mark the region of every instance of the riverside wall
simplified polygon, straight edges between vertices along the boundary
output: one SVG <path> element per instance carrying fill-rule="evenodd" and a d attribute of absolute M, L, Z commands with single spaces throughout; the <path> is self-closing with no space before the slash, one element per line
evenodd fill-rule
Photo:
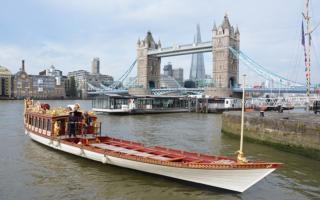
<path fill-rule="evenodd" d="M 301 113 L 287 113 L 265 112 L 264 117 L 260 117 L 260 112 L 245 112 L 244 129 L 244 137 L 248 140 L 272 146 L 279 149 L 303 155 L 315 159 L 320 160 L 320 115 Z M 241 117 L 241 112 L 235 111 L 222 113 L 222 133 L 240 137 Z"/>

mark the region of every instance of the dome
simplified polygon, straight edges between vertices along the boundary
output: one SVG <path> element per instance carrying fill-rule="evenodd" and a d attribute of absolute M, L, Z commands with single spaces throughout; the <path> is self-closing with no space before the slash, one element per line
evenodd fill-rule
<path fill-rule="evenodd" d="M 11 73 L 6 67 L 0 66 L 0 75 L 11 75 Z"/>

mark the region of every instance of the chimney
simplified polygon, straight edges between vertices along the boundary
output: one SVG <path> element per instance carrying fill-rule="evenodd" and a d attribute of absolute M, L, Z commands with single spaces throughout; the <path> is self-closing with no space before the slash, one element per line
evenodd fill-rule
<path fill-rule="evenodd" d="M 21 69 L 24 73 L 25 71 L 25 60 L 22 60 L 22 65 Z"/>

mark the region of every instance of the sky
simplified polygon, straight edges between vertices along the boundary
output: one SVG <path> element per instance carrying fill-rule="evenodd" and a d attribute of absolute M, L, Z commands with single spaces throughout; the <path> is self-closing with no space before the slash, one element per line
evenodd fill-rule
<path fill-rule="evenodd" d="M 22 58 L 26 60 L 26 69 L 28 73 L 35 74 L 53 65 L 65 73 L 80 69 L 91 70 L 91 62 L 94 57 L 100 57 L 102 73 L 114 76 L 116 80 L 127 70 L 136 57 L 136 45 L 138 38 L 144 38 L 147 31 L 151 31 L 156 42 L 160 39 L 163 47 L 175 45 L 192 43 L 193 37 L 196 32 L 196 24 L 200 23 L 202 41 L 210 41 L 212 37 L 212 28 L 214 23 L 221 25 L 225 12 L 229 17 L 231 25 L 240 27 L 240 47 L 242 51 L 267 69 L 295 81 L 305 82 L 303 52 L 301 44 L 301 25 L 304 0 L 266 0 L 262 1 L 252 0 L 123 0 L 114 1 L 103 0 L 0 0 L 1 9 L 0 14 L 0 65 L 8 68 L 12 73 L 16 73 L 20 67 Z M 313 40 L 311 76 L 311 83 L 320 83 L 320 26 L 313 34 Z M 188 79 L 191 62 L 191 55 L 162 58 L 162 66 L 168 62 L 172 63 L 174 68 L 180 67 L 184 69 L 184 76 Z M 313 27 L 320 23 L 320 1 L 311 0 L 311 14 Z M 240 74 L 246 73 L 253 84 L 260 81 L 254 73 L 240 62 Z M 205 53 L 205 66 L 207 74 L 212 74 L 212 53 Z M 130 76 L 135 76 L 137 71 L 133 71 Z"/>

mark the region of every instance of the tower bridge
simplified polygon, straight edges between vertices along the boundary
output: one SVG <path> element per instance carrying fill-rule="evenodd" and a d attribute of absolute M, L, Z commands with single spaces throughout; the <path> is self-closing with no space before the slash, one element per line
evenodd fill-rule
<path fill-rule="evenodd" d="M 205 94 L 211 96 L 238 96 L 243 91 L 239 87 L 239 59 L 249 70 L 254 72 L 265 80 L 276 83 L 279 87 L 267 88 L 246 88 L 247 92 L 270 93 L 304 93 L 308 90 L 303 84 L 290 80 L 275 73 L 267 69 L 260 65 L 240 50 L 240 33 L 238 29 L 231 26 L 227 15 L 225 15 L 222 23 L 217 27 L 215 23 L 212 29 L 212 40 L 205 42 L 196 42 L 189 44 L 175 45 L 168 47 L 162 47 L 161 42 L 155 42 L 151 33 L 149 31 L 143 40 L 138 39 L 137 46 L 137 56 L 134 61 L 121 77 L 119 80 L 109 87 L 97 88 L 91 85 L 88 86 L 88 95 L 96 95 L 112 93 L 129 93 L 134 95 L 149 94 L 161 95 L 173 93 L 190 94 Z M 212 75 L 214 83 L 214 87 L 204 88 L 160 88 L 160 74 L 161 58 L 168 57 L 200 53 L 211 52 L 213 56 Z M 133 86 L 128 89 L 121 86 L 123 82 L 128 76 L 136 65 L 137 67 L 137 77 L 135 78 Z M 311 93 L 319 93 L 315 88 L 311 88 Z"/>
<path fill-rule="evenodd" d="M 170 47 L 162 48 L 160 41 L 156 43 L 153 38 L 151 32 L 148 32 L 146 36 L 143 40 L 138 39 L 137 46 L 137 87 L 129 89 L 129 93 L 134 94 L 148 94 L 160 88 L 160 74 L 161 58 L 164 57 L 176 56 L 200 53 L 209 52 L 213 54 L 212 74 L 215 84 L 214 88 L 201 89 L 207 94 L 213 96 L 228 96 L 233 95 L 232 88 L 238 86 L 239 76 L 239 61 L 238 56 L 229 51 L 229 47 L 231 47 L 237 51 L 240 45 L 240 33 L 238 29 L 230 25 L 229 18 L 225 14 L 222 24 L 218 27 L 214 24 L 212 31 L 212 40 L 207 42 L 195 43 L 191 44 L 175 45 Z"/>

